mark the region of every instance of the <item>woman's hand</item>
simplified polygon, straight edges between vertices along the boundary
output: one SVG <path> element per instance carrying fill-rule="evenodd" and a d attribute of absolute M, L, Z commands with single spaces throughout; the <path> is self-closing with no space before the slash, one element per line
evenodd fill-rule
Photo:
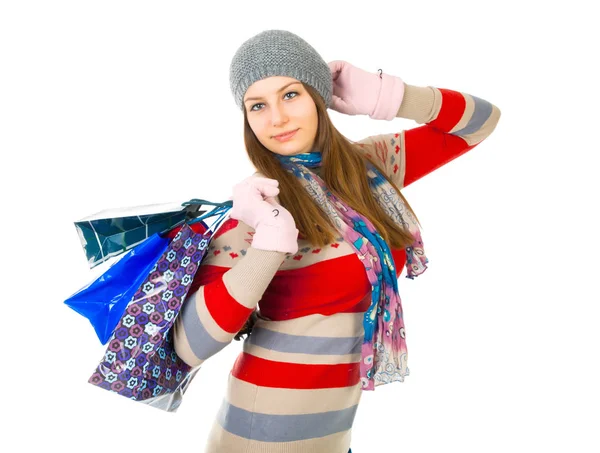
<path fill-rule="evenodd" d="M 332 108 L 338 112 L 350 115 L 369 115 L 370 118 L 390 120 L 395 118 L 402 101 L 404 93 L 404 83 L 400 78 L 384 74 L 370 73 L 356 67 L 345 61 L 338 60 L 327 63 L 332 73 L 333 85 Z"/>
<path fill-rule="evenodd" d="M 299 231 L 296 227 L 294 219 L 290 212 L 278 203 L 275 198 L 279 193 L 279 181 L 254 175 L 235 185 L 233 192 L 233 202 L 230 217 L 241 221 L 252 227 L 255 231 L 251 245 L 257 249 L 296 254 L 298 247 L 297 243 Z"/>
<path fill-rule="evenodd" d="M 261 222 L 271 222 L 274 214 L 272 210 L 276 209 L 272 204 L 273 197 L 277 196 L 279 192 L 278 181 L 273 179 L 256 176 L 252 176 L 247 178 L 233 187 L 233 202 L 230 217 L 234 219 L 240 220 L 254 229 L 256 229 Z"/>

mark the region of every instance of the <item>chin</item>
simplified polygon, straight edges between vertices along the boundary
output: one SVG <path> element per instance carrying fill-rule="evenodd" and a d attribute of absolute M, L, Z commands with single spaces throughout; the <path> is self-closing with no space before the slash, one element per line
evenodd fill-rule
<path fill-rule="evenodd" d="M 280 154 L 288 156 L 296 155 L 305 152 L 301 150 L 296 148 L 297 149 L 289 150 L 284 149 L 277 152 Z"/>

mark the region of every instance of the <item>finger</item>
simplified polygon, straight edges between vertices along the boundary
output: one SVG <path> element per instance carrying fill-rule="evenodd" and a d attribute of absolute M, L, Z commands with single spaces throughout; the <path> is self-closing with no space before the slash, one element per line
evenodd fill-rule
<path fill-rule="evenodd" d="M 274 179 L 268 178 L 260 178 L 261 180 L 262 181 L 266 183 L 277 187 L 279 185 L 279 181 Z"/>
<path fill-rule="evenodd" d="M 337 80 L 333 80 L 332 85 L 332 89 L 333 88 L 332 94 L 336 96 L 340 96 L 344 94 L 345 87 L 343 86 L 342 79 L 338 78 Z"/>
<path fill-rule="evenodd" d="M 279 185 L 279 181 L 270 179 L 262 178 L 258 178 L 249 182 L 250 185 L 256 187 L 266 187 L 278 189 Z"/>
<path fill-rule="evenodd" d="M 332 96 L 332 101 L 331 101 L 333 109 L 340 112 L 347 113 L 351 111 L 351 106 L 345 101 L 341 98 L 337 96 Z"/>
<path fill-rule="evenodd" d="M 336 60 L 328 63 L 329 68 L 332 73 L 332 77 L 334 81 L 338 78 L 340 73 L 344 66 L 345 62 L 341 60 Z"/>
<path fill-rule="evenodd" d="M 261 194 L 262 195 L 266 197 L 273 197 L 279 194 L 280 190 L 279 188 L 268 184 L 259 183 L 255 183 L 254 186 Z"/>

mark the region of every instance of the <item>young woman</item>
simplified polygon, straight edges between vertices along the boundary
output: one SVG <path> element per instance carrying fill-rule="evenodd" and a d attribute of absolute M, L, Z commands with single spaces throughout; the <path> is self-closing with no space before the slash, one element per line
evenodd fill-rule
<path fill-rule="evenodd" d="M 343 453 L 350 451 L 351 429 L 363 390 L 373 390 L 379 385 L 403 380 L 408 373 L 406 339 L 397 279 L 405 265 L 408 279 L 425 272 L 427 262 L 416 217 L 399 190 L 480 144 L 494 129 L 501 115 L 497 107 L 482 99 L 453 90 L 407 85 L 400 78 L 381 73 L 368 73 L 341 60 L 326 64 L 316 51 L 301 38 L 284 30 L 266 30 L 243 43 L 234 56 L 230 70 L 231 91 L 244 116 L 244 134 L 247 153 L 257 172 L 234 187 L 231 216 L 218 230 L 173 330 L 177 354 L 195 368 L 244 333 L 248 336 L 229 376 L 228 390 L 209 437 L 206 452 Z M 410 118 L 423 125 L 410 130 L 368 137 L 356 143 L 347 139 L 332 125 L 326 108 L 351 115 L 362 114 L 377 119 Z"/>

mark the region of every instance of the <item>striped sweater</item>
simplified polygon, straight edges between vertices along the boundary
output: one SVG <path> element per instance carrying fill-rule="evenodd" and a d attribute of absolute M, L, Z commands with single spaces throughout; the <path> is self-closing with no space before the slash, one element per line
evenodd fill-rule
<path fill-rule="evenodd" d="M 364 337 L 363 314 L 371 303 L 371 287 L 362 264 L 349 244 L 340 237 L 324 248 L 316 248 L 300 236 L 298 240 L 299 251 L 294 255 L 251 248 L 254 230 L 239 220 L 227 219 L 216 233 L 173 330 L 176 352 L 189 365 L 196 367 L 228 345 L 258 306 L 258 318 L 229 374 L 227 391 L 208 438 L 205 453 L 347 453 L 350 447 L 351 430 L 362 392 L 359 377 L 361 346 Z M 358 142 L 362 150 L 365 143 L 375 144 L 375 155 L 368 156 L 379 161 L 399 188 L 403 188 L 473 148 L 492 133 L 500 117 L 500 109 L 485 100 L 456 91 L 405 84 L 405 94 L 397 116 L 414 120 L 422 126 L 396 133 L 371 136 Z M 398 276 L 405 266 L 406 256 L 403 250 L 392 250 Z"/>

